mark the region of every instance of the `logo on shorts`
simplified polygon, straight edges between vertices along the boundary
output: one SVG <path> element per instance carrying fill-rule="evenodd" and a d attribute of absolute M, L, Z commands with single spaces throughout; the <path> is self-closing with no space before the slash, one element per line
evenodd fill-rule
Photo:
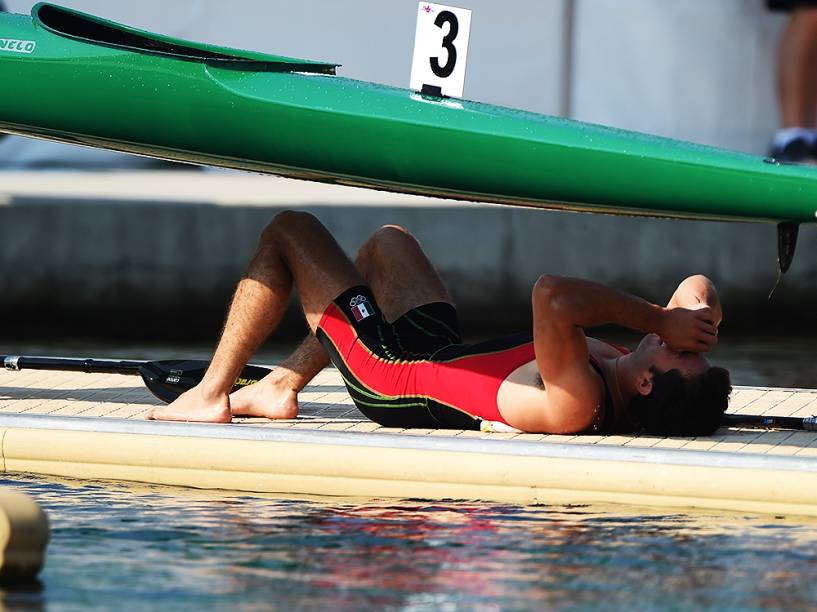
<path fill-rule="evenodd" d="M 359 294 L 350 301 L 351 312 L 357 322 L 359 322 L 374 314 L 374 309 L 365 297 Z"/>

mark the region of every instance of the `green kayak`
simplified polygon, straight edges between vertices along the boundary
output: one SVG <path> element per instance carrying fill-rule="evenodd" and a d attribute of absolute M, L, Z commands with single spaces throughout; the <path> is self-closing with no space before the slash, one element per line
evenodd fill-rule
<path fill-rule="evenodd" d="M 735 219 L 797 223 L 817 221 L 817 169 L 777 164 L 774 160 L 475 102 L 445 98 L 334 76 L 336 65 L 224 48 L 179 40 L 142 31 L 43 2 L 28 15 L 0 14 L 0 131 L 169 159 L 377 189 L 476 201 L 584 211 L 694 218 Z"/>

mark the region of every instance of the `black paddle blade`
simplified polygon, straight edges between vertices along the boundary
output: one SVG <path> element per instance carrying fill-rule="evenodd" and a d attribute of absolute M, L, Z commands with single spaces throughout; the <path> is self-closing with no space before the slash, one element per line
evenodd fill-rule
<path fill-rule="evenodd" d="M 162 361 L 147 362 L 139 368 L 139 372 L 148 389 L 159 399 L 167 403 L 171 402 L 184 392 L 198 384 L 202 379 L 209 365 L 208 361 L 192 360 L 166 360 Z M 235 391 L 242 387 L 253 384 L 271 372 L 270 368 L 248 365 L 242 370 L 231 391 Z"/>

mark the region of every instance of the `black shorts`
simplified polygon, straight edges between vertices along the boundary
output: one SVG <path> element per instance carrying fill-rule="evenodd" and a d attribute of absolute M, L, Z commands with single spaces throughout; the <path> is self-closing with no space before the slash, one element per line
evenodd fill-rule
<path fill-rule="evenodd" d="M 817 0 L 767 0 L 766 4 L 770 10 L 779 11 L 790 11 L 799 8 L 817 8 Z"/>

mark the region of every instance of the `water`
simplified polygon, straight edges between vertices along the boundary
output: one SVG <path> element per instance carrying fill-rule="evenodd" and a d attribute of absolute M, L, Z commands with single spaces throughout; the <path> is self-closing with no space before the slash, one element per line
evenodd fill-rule
<path fill-rule="evenodd" d="M 50 515 L 52 537 L 40 592 L 6 592 L 5 601 L 10 608 L 65 610 L 197 609 L 474 610 L 591 609 L 808 609 L 817 599 L 817 525 L 814 521 L 711 513 L 679 514 L 646 509 L 581 506 L 526 506 L 457 502 L 429 503 L 409 500 L 283 499 L 158 487 L 15 476 L 0 479 L 0 485 L 32 494 Z"/>

